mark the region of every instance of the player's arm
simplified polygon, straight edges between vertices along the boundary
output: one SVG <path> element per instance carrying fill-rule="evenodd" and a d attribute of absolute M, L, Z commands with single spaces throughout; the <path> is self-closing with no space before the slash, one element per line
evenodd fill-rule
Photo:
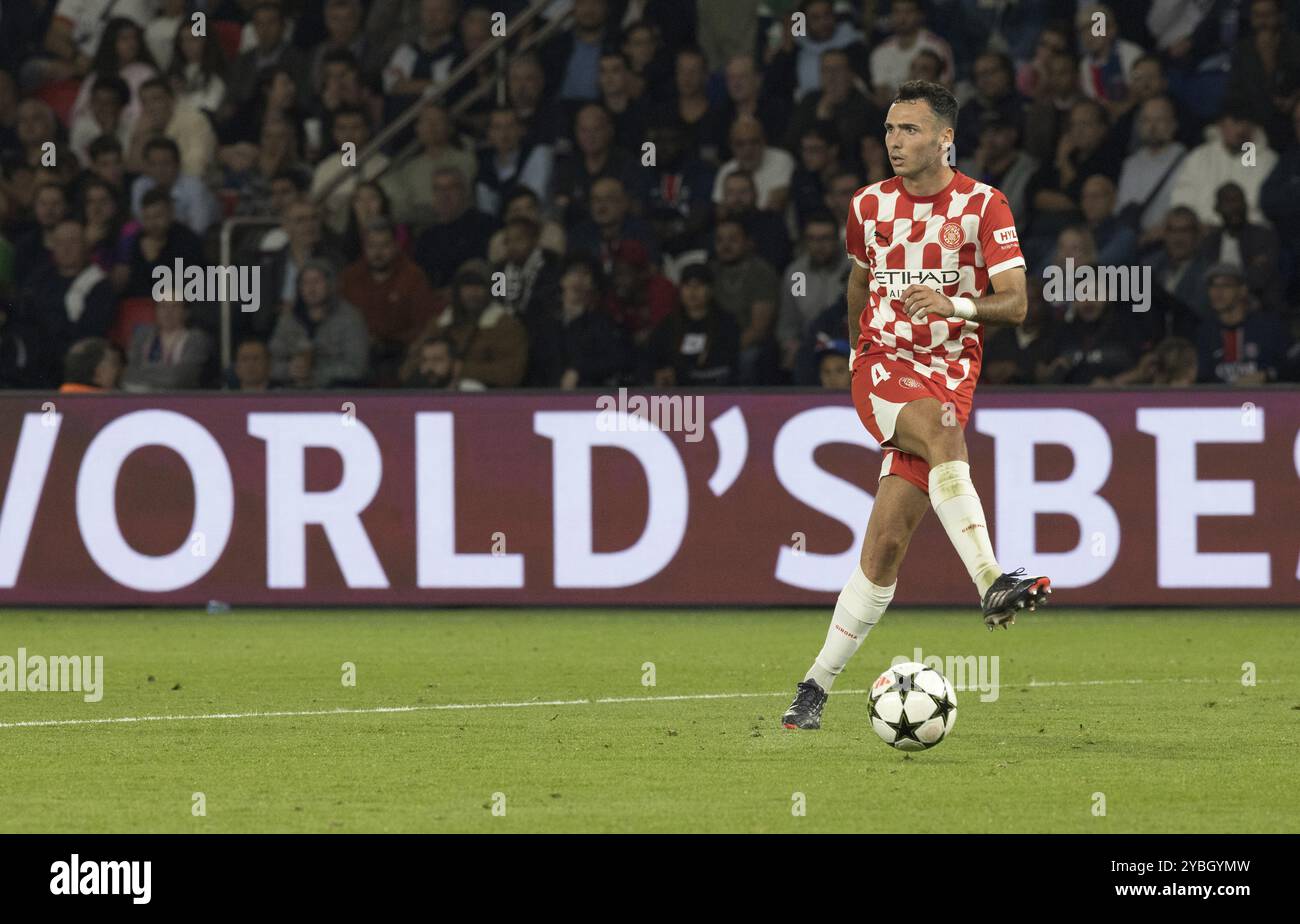
<path fill-rule="evenodd" d="M 868 300 L 871 279 L 869 270 L 855 261 L 852 266 L 848 280 L 846 297 L 847 305 L 849 342 L 851 350 L 855 350 L 860 335 L 859 320 L 862 311 Z"/>
<path fill-rule="evenodd" d="M 1027 279 L 1024 267 L 1012 267 L 990 277 L 993 292 L 977 299 L 959 297 L 954 299 L 926 286 L 910 285 L 903 293 L 904 308 L 913 322 L 923 322 L 926 314 L 941 317 L 958 317 L 987 325 L 1020 325 L 1027 315 Z"/>

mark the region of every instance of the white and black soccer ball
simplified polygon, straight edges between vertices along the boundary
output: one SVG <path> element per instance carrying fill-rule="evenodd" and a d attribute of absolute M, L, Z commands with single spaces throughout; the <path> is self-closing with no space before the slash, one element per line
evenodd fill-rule
<path fill-rule="evenodd" d="M 894 748 L 906 751 L 924 750 L 933 747 L 943 740 L 952 729 L 956 719 L 956 695 L 952 684 L 940 673 L 920 663 L 908 662 L 892 666 L 877 678 L 869 692 L 869 713 L 872 726 L 881 739 Z"/>

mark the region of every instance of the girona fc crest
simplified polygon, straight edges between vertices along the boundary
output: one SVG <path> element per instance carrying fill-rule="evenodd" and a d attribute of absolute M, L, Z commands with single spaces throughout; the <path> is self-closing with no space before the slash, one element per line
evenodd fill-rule
<path fill-rule="evenodd" d="M 959 249 L 966 239 L 960 223 L 954 220 L 949 220 L 942 225 L 939 234 L 939 241 L 943 248 L 954 251 Z"/>

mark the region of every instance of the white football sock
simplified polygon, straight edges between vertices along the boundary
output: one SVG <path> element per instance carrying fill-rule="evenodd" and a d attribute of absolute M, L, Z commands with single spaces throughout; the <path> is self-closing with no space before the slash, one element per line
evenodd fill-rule
<path fill-rule="evenodd" d="M 931 468 L 929 475 L 929 495 L 932 506 L 982 598 L 987 590 L 1001 574 L 991 544 L 981 503 L 970 478 L 968 462 L 950 461 Z"/>
<path fill-rule="evenodd" d="M 813 679 L 826 691 L 830 690 L 836 677 L 842 670 L 887 608 L 894 594 L 896 583 L 884 588 L 873 584 L 858 565 L 839 596 L 824 646 L 804 679 Z"/>

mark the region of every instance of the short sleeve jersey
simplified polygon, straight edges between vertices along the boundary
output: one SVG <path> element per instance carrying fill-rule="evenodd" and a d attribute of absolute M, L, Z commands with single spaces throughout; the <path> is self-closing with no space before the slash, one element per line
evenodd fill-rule
<path fill-rule="evenodd" d="M 954 391 L 964 384 L 972 388 L 979 373 L 982 355 L 983 327 L 974 321 L 930 316 L 928 322 L 912 323 L 903 309 L 902 294 L 912 284 L 926 285 L 948 296 L 976 298 L 986 293 L 990 276 L 1024 264 L 1013 216 L 1004 194 L 957 171 L 943 191 L 931 196 L 909 195 L 898 176 L 859 189 L 851 199 L 846 226 L 846 249 L 855 262 L 871 272 L 868 300 L 860 315 L 858 351 L 883 352 L 889 359 L 911 364 L 916 371 Z"/>

